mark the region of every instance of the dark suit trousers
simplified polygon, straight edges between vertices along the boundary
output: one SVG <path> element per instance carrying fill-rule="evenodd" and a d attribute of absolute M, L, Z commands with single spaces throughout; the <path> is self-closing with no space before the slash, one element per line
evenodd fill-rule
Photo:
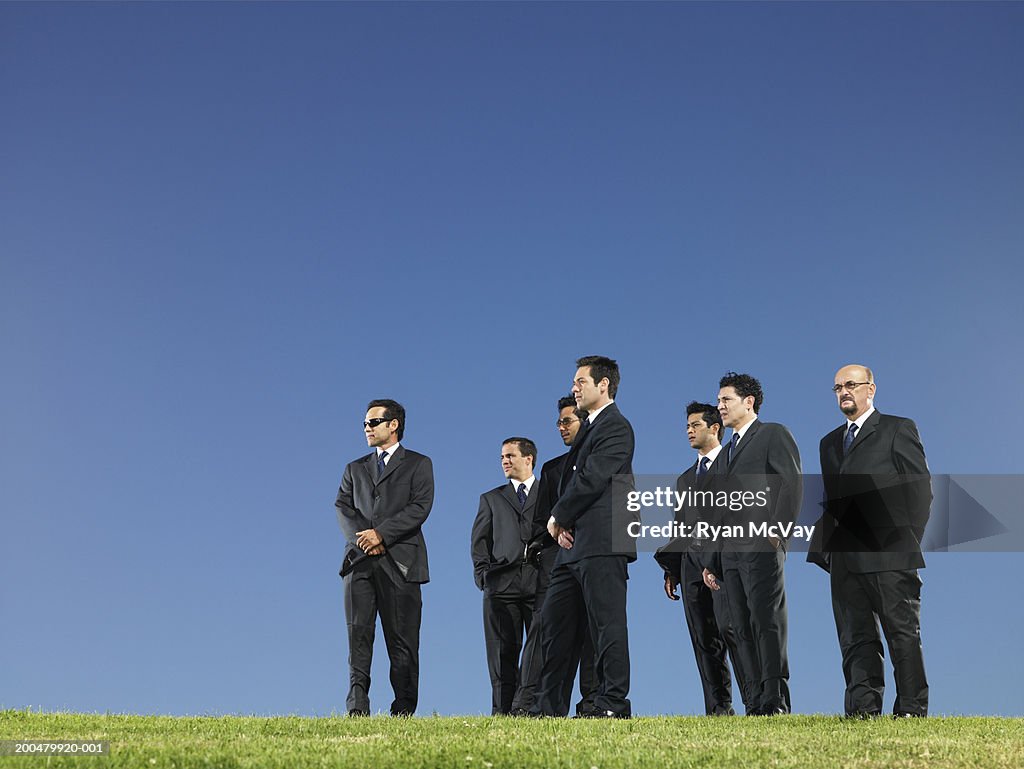
<path fill-rule="evenodd" d="M 515 702 L 520 682 L 520 653 L 523 647 L 523 639 L 530 631 L 534 610 L 534 595 L 509 594 L 487 595 L 483 596 L 483 618 L 488 668 L 492 689 L 492 715 L 508 715 L 514 707 L 520 707 L 519 703 Z"/>
<path fill-rule="evenodd" d="M 684 553 L 682 559 L 682 594 L 684 613 L 703 689 L 706 715 L 720 714 L 729 710 L 732 705 L 732 681 L 726 660 L 727 648 L 725 633 L 732 633 L 727 623 L 722 629 L 716 617 L 715 602 L 711 591 L 703 582 L 703 568 L 692 553 Z M 723 597 L 718 603 L 727 607 Z"/>
<path fill-rule="evenodd" d="M 544 661 L 538 696 L 533 711 L 548 715 L 565 716 L 568 710 L 566 679 L 570 681 L 578 650 L 582 649 L 588 628 L 594 645 L 596 674 L 598 687 L 594 700 L 595 709 L 630 715 L 628 634 L 626 624 L 627 561 L 624 556 L 608 555 L 591 557 L 558 566 L 553 570 L 542 613 L 542 653 Z"/>
<path fill-rule="evenodd" d="M 390 679 L 394 693 L 391 711 L 392 715 L 411 715 L 416 709 L 418 698 L 418 657 L 422 604 L 420 584 L 405 582 L 392 564 L 384 556 L 365 560 L 343 579 L 345 611 L 348 626 L 350 687 L 346 703 L 348 709 L 369 710 L 369 688 L 376 620 L 379 613 L 390 662 Z"/>
<path fill-rule="evenodd" d="M 522 709 L 528 711 L 533 709 L 543 666 L 543 657 L 541 643 L 543 631 L 542 611 L 558 546 L 545 549 L 541 555 L 541 567 L 538 577 L 538 586 L 534 607 L 534 613 L 523 652 L 521 671 L 521 685 L 513 704 L 513 710 Z M 597 691 L 597 684 L 592 641 L 588 630 L 583 636 L 582 647 L 572 653 L 573 660 L 569 666 L 561 698 L 556 709 L 558 713 L 567 713 L 577 668 L 579 668 L 581 701 L 576 705 L 577 715 L 593 708 L 593 701 Z"/>
<path fill-rule="evenodd" d="M 722 565 L 729 610 L 738 639 L 738 651 L 743 671 L 751 671 L 752 690 L 759 691 L 758 709 L 781 708 L 787 712 L 791 711 L 787 646 L 788 642 L 788 623 L 784 579 L 785 550 L 776 550 L 753 552 L 722 552 Z"/>
<path fill-rule="evenodd" d="M 881 714 L 884 685 L 883 649 L 879 631 L 880 622 L 893 664 L 896 693 L 893 712 L 927 716 L 929 690 L 924 667 L 920 627 L 920 592 L 922 583 L 916 569 L 863 573 L 849 572 L 844 553 L 833 553 L 831 564 L 831 593 L 846 683 L 845 710 L 848 715 L 866 713 Z"/>

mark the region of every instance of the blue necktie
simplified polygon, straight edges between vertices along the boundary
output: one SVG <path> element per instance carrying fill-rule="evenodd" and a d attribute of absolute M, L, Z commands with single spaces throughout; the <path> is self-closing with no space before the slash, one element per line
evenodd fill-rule
<path fill-rule="evenodd" d="M 852 423 L 849 428 L 843 443 L 843 452 L 844 456 L 848 453 L 855 439 L 858 428 L 857 423 Z"/>
<path fill-rule="evenodd" d="M 387 456 L 387 452 L 381 452 L 378 456 L 377 464 L 378 476 L 379 479 L 382 476 L 385 470 L 386 466 L 385 457 Z"/>
<path fill-rule="evenodd" d="M 526 484 L 521 482 L 517 490 L 517 494 L 521 507 L 525 506 L 527 495 Z"/>
<path fill-rule="evenodd" d="M 732 459 L 739 441 L 739 434 L 734 431 L 732 438 L 728 451 L 728 461 L 731 465 Z"/>
<path fill-rule="evenodd" d="M 702 477 L 707 473 L 709 464 L 709 458 L 706 456 L 701 459 L 701 460 L 698 466 L 696 474 L 698 478 Z"/>

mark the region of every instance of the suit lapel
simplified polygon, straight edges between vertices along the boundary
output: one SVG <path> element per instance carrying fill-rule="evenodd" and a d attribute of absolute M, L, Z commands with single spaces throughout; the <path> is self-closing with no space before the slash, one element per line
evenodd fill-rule
<path fill-rule="evenodd" d="M 512 482 L 506 481 L 501 493 L 503 497 L 517 514 L 520 512 L 520 507 L 518 497 L 513 487 Z"/>
<path fill-rule="evenodd" d="M 376 454 L 376 450 L 364 459 L 363 465 L 366 473 L 372 484 L 377 484 Z"/>
<path fill-rule="evenodd" d="M 736 448 L 736 449 L 729 462 L 730 469 L 735 466 L 737 459 L 749 444 L 760 428 L 762 421 L 758 418 L 753 421 L 747 429 Z"/>
<path fill-rule="evenodd" d="M 826 449 L 827 453 L 826 457 L 830 465 L 828 469 L 823 465 L 821 469 L 823 474 L 827 474 L 840 470 L 843 460 L 842 446 L 845 429 L 841 427 L 831 433 Z"/>
<path fill-rule="evenodd" d="M 404 447 L 399 446 L 388 460 L 383 473 L 375 480 L 375 485 L 380 483 L 392 474 L 401 462 L 404 457 L 405 452 Z M 377 460 L 374 456 L 374 462 Z"/>
<path fill-rule="evenodd" d="M 857 433 L 854 440 L 845 456 L 842 455 L 842 439 L 840 439 L 840 456 L 842 456 L 842 464 L 845 464 L 849 458 L 866 439 L 876 430 L 880 415 L 877 410 L 864 422 L 863 426 Z"/>
<path fill-rule="evenodd" d="M 518 511 L 525 517 L 532 518 L 532 511 L 538 496 L 539 486 L 536 478 L 530 489 L 524 506 Z M 518 502 L 518 497 L 516 501 Z"/>
<path fill-rule="evenodd" d="M 574 466 L 583 444 L 588 438 L 593 428 L 591 424 L 585 421 L 575 439 L 568 453 L 562 466 L 558 486 L 560 495 L 574 472 Z"/>

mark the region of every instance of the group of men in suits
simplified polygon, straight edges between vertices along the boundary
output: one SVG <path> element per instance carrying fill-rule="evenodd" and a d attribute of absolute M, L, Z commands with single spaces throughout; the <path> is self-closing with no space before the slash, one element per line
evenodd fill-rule
<path fill-rule="evenodd" d="M 512 437 L 502 443 L 501 464 L 508 482 L 482 495 L 472 534 L 473 577 L 484 594 L 483 613 L 494 714 L 566 716 L 577 665 L 581 666 L 580 718 L 630 718 L 629 657 L 626 611 L 627 564 L 636 559 L 635 540 L 615 536 L 614 479 L 632 478 L 634 431 L 614 402 L 620 379 L 617 363 L 601 355 L 579 358 L 571 398 L 559 401 L 559 431 L 569 451 L 545 464 L 539 480 L 534 475 L 538 449 L 528 438 Z M 896 682 L 895 716 L 926 716 L 929 697 L 920 637 L 921 542 L 931 503 L 930 475 L 917 429 L 912 420 L 880 414 L 872 405 L 876 388 L 870 368 L 853 364 L 837 371 L 833 389 L 847 422 L 821 439 L 820 454 L 825 493 L 824 508 L 808 558 L 830 572 L 832 602 L 846 680 L 845 713 L 851 717 L 880 716 L 884 683 L 882 634 L 889 648 Z M 367 407 L 363 431 L 372 452 L 346 466 L 335 504 L 347 544 L 342 567 L 349 646 L 349 715 L 367 715 L 374 632 L 379 614 L 390 661 L 393 715 L 412 715 L 417 705 L 421 586 L 429 577 L 421 527 L 431 509 L 434 489 L 431 459 L 402 447 L 406 411 L 393 400 L 374 400 Z M 721 548 L 697 538 L 660 550 L 655 557 L 665 570 L 665 595 L 682 602 L 709 715 L 734 715 L 729 660 L 748 716 L 790 713 L 787 612 L 784 578 L 786 539 L 768 536 Z M 765 517 L 772 524 L 795 522 L 803 500 L 799 451 L 787 427 L 758 418 L 764 397 L 760 382 L 750 375 L 731 372 L 721 379 L 717 406 L 692 401 L 687 408 L 687 437 L 698 458 L 677 480 L 678 491 L 770 478 L 774 489 Z M 731 440 L 722 445 L 723 428 L 732 428 Z M 680 517 L 693 517 L 694 509 L 683 506 Z"/>
<path fill-rule="evenodd" d="M 672 599 L 675 585 L 682 584 L 685 614 L 704 690 L 706 712 L 710 715 L 733 715 L 730 679 L 725 655 L 728 651 L 747 715 L 776 715 L 790 712 L 788 649 L 788 622 L 784 578 L 787 541 L 778 537 L 734 539 L 726 549 L 692 538 L 682 554 L 672 546 L 655 554 L 665 570 L 666 592 Z M 691 446 L 698 449 L 698 461 L 677 480 L 679 490 L 707 487 L 711 483 L 733 489 L 763 486 L 768 478 L 773 491 L 764 519 L 770 524 L 796 521 L 802 501 L 801 464 L 796 444 L 786 426 L 758 419 L 764 397 L 760 382 L 750 375 L 730 372 L 720 379 L 717 407 L 695 402 L 688 407 L 687 428 Z M 732 438 L 724 448 L 719 444 L 724 427 L 732 428 Z M 691 506 L 680 511 L 684 516 L 696 513 Z"/>
<path fill-rule="evenodd" d="M 472 527 L 471 550 L 476 585 L 483 593 L 484 628 L 489 675 L 492 687 L 492 715 L 527 715 L 532 708 L 542 668 L 541 642 L 541 612 L 558 548 L 545 526 L 558 495 L 562 468 L 568 452 L 545 462 L 538 481 L 533 474 L 537 459 L 536 445 L 528 438 L 510 437 L 501 443 L 501 463 L 507 482 L 481 495 L 478 512 Z M 581 700 L 576 707 L 578 715 L 591 710 L 596 689 L 592 646 L 588 632 L 585 636 L 579 659 Z M 588 412 L 577 407 L 574 396 L 559 398 L 557 428 L 565 446 L 571 446 Z M 563 687 L 563 698 L 568 703 L 576 670 L 574 663 Z M 503 608 L 510 602 L 517 606 L 513 618 Z"/>
<path fill-rule="evenodd" d="M 626 609 L 627 564 L 636 553 L 613 542 L 612 483 L 614 476 L 631 477 L 634 438 L 631 426 L 614 403 L 620 379 L 617 362 L 599 355 L 578 359 L 570 400 L 559 400 L 559 430 L 570 451 L 545 464 L 539 483 L 534 482 L 535 445 L 526 438 L 511 437 L 502 444 L 502 468 L 509 482 L 482 495 L 472 534 L 472 554 L 477 585 L 484 593 L 484 620 L 489 672 L 492 685 L 492 713 L 537 716 L 567 716 L 572 685 L 579 664 L 581 697 L 575 715 L 588 718 L 630 718 L 629 661 Z M 517 666 L 520 646 L 523 650 L 521 664 Z M 532 489 L 536 489 L 538 499 L 531 501 Z"/>
<path fill-rule="evenodd" d="M 837 371 L 833 390 L 847 422 L 821 439 L 820 455 L 824 489 L 824 508 L 808 558 L 830 572 L 832 602 L 846 682 L 844 713 L 853 719 L 881 715 L 884 684 L 881 629 L 890 650 L 896 686 L 895 717 L 927 716 L 928 692 L 920 633 L 920 579 L 916 570 L 924 566 L 920 545 L 931 504 L 930 475 L 914 421 L 881 414 L 874 408 L 875 378 L 869 368 L 852 364 Z M 698 538 L 674 541 L 654 554 L 665 573 L 665 594 L 674 601 L 679 586 L 708 715 L 732 715 L 730 659 L 747 715 L 774 715 L 791 712 L 787 647 L 788 626 L 784 585 L 785 539 L 770 538 L 714 547 Z M 802 502 L 799 451 L 784 425 L 763 422 L 757 417 L 764 399 L 759 381 L 748 375 L 731 372 L 721 379 L 717 407 L 692 401 L 687 408 L 687 437 L 698 458 L 677 480 L 677 490 L 709 488 L 709 484 L 743 485 L 746 480 L 770 478 L 775 489 L 766 518 L 769 523 L 794 522 Z M 679 511 L 680 520 L 692 525 L 698 512 L 688 505 Z M 723 448 L 719 441 L 724 427 L 732 428 L 731 441 Z"/>

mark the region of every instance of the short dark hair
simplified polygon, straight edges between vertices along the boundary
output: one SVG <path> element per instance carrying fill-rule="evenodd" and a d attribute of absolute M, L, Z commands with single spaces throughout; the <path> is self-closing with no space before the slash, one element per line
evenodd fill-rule
<path fill-rule="evenodd" d="M 583 356 L 576 361 L 577 368 L 589 367 L 591 376 L 596 384 L 604 378 L 609 380 L 608 394 L 611 399 L 615 398 L 620 380 L 619 368 L 616 361 L 604 356 Z"/>
<path fill-rule="evenodd" d="M 397 431 L 397 440 L 401 441 L 403 437 L 406 420 L 406 413 L 404 407 L 396 401 L 389 399 L 377 399 L 370 401 L 367 407 L 367 411 L 376 407 L 384 407 L 384 417 L 388 420 L 398 420 L 399 424 Z"/>
<path fill-rule="evenodd" d="M 580 421 L 583 421 L 587 419 L 589 415 L 588 411 L 584 409 L 578 408 L 574 396 L 570 394 L 559 399 L 558 404 L 558 410 L 560 414 L 562 409 L 569 407 L 573 408 L 575 414 Z"/>
<path fill-rule="evenodd" d="M 536 468 L 537 464 L 537 448 L 534 442 L 528 438 L 520 437 L 511 437 L 502 441 L 502 446 L 509 444 L 516 444 L 522 455 L 532 457 L 533 461 L 533 467 Z"/>
<path fill-rule="evenodd" d="M 730 371 L 721 378 L 719 385 L 720 388 L 729 387 L 733 387 L 738 395 L 741 399 L 751 396 L 754 398 L 754 402 L 753 409 L 755 414 L 758 414 L 764 399 L 762 388 L 760 382 L 755 378 L 747 374 L 742 374 Z"/>
<path fill-rule="evenodd" d="M 686 406 L 686 417 L 696 414 L 700 414 L 706 426 L 709 428 L 717 424 L 719 427 L 718 436 L 720 440 L 725 428 L 720 413 L 716 407 L 710 404 L 693 401 Z"/>

